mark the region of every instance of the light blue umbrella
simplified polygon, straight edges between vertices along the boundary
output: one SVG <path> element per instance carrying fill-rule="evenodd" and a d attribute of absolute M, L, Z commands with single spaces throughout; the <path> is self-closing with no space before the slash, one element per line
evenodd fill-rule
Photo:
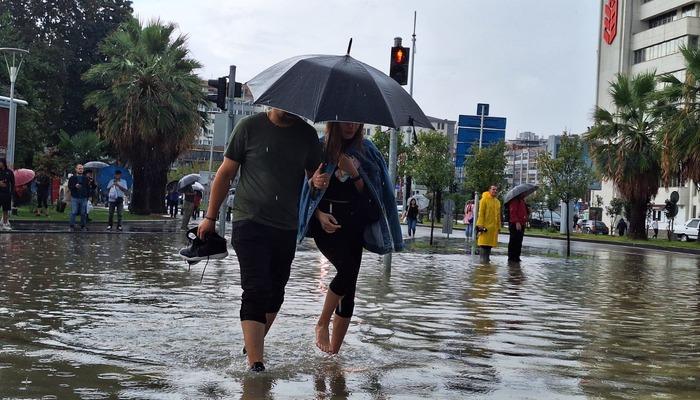
<path fill-rule="evenodd" d="M 187 186 L 199 181 L 201 178 L 199 174 L 196 174 L 192 173 L 194 174 L 189 174 L 181 178 L 178 182 L 178 189 L 182 189 Z"/>

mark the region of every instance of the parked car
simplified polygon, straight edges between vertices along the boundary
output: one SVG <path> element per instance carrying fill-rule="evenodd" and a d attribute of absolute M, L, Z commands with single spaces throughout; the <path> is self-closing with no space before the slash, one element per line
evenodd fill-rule
<path fill-rule="evenodd" d="M 549 222 L 534 218 L 529 219 L 529 227 L 532 228 L 539 229 L 543 229 L 549 227 Z"/>
<path fill-rule="evenodd" d="M 598 234 L 609 235 L 609 229 L 604 222 L 600 221 L 594 221 L 588 220 L 584 226 L 583 224 L 582 231 L 585 233 Z"/>
<path fill-rule="evenodd" d="M 558 213 L 549 211 L 545 211 L 542 216 L 542 221 L 548 224 L 548 226 L 553 224 L 553 227 L 558 228 L 560 227 L 561 223 L 561 217 Z M 539 216 L 539 213 L 535 215 Z"/>
<path fill-rule="evenodd" d="M 688 220 L 684 225 L 678 228 L 674 229 L 674 233 L 679 240 L 684 241 L 689 241 L 698 240 L 698 227 L 700 224 L 700 218 L 693 218 Z"/>

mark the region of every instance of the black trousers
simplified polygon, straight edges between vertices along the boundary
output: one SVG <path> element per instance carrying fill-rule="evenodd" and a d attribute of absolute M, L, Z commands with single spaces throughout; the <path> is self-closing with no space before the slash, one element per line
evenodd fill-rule
<path fill-rule="evenodd" d="M 290 275 L 291 264 L 295 255 L 296 245 L 296 230 L 284 230 L 257 223 L 249 220 L 232 222 L 232 244 L 238 258 L 243 292 L 240 313 L 240 319 L 266 323 L 266 313 L 275 313 L 279 311 L 284 301 L 285 288 Z"/>
<path fill-rule="evenodd" d="M 517 230 L 515 224 L 509 223 L 509 231 L 510 235 L 508 247 L 508 261 L 519 261 L 520 259 L 523 239 L 524 237 L 525 228 L 523 224 L 521 224 L 521 230 Z"/>
<path fill-rule="evenodd" d="M 48 192 L 46 191 L 37 191 L 37 208 L 48 208 L 48 201 L 47 203 L 48 197 Z"/>
<path fill-rule="evenodd" d="M 362 258 L 363 248 L 363 227 L 356 224 L 358 217 L 353 212 L 350 205 L 334 204 L 332 213 L 342 228 L 331 234 L 327 233 L 321 229 L 320 224 L 314 227 L 312 232 L 316 245 L 322 253 L 333 265 L 338 272 L 330 284 L 330 290 L 342 298 L 335 311 L 338 316 L 346 318 L 352 317 L 354 311 L 356 286 Z M 328 212 L 327 201 L 322 201 L 319 206 L 323 212 Z"/>

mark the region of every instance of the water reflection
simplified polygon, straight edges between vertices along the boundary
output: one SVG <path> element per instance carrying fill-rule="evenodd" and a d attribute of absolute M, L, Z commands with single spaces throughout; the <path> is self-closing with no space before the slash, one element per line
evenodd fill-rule
<path fill-rule="evenodd" d="M 333 269 L 311 244 L 299 248 L 280 318 L 266 341 L 268 372 L 257 376 L 246 371 L 238 318 L 240 291 L 236 258 L 210 262 L 201 284 L 202 263 L 189 267 L 174 255 L 182 240 L 168 235 L 11 235 L 0 235 L 0 398 L 226 398 L 259 399 L 313 398 L 531 398 L 697 398 L 700 382 L 700 258 L 663 253 L 578 247 L 580 257 L 564 260 L 557 251 L 527 246 L 523 263 L 507 264 L 502 254 L 496 254 L 491 264 L 481 266 L 462 254 L 394 254 L 392 270 L 384 269 L 380 256 L 365 254 L 358 284 L 355 318 L 341 354 L 330 358 L 315 349 L 313 329 Z"/>

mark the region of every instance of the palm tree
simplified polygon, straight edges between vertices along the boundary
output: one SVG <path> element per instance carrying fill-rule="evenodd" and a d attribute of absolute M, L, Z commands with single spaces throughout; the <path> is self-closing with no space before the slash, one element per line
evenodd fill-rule
<path fill-rule="evenodd" d="M 592 149 L 592 154 L 599 173 L 606 179 L 612 180 L 622 196 L 630 205 L 630 215 L 629 234 L 631 238 L 642 239 L 648 238 L 645 223 L 647 205 L 657 193 L 660 185 L 661 170 L 660 165 L 660 146 L 657 136 L 659 120 L 655 115 L 655 89 L 656 81 L 654 73 L 645 73 L 630 77 L 620 74 L 615 81 L 611 82 L 610 93 L 616 110 L 613 112 L 597 107 L 594 112 L 594 125 L 586 135 Z"/>
<path fill-rule="evenodd" d="M 204 120 L 198 109 L 205 101 L 199 78 L 192 72 L 202 65 L 190 58 L 184 35 L 171 38 L 176 27 L 172 24 L 153 21 L 144 26 L 136 18 L 124 23 L 101 43 L 101 50 L 107 61 L 92 67 L 82 78 L 103 88 L 88 94 L 84 105 L 96 107 L 99 133 L 131 167 L 134 180 L 131 211 L 139 214 L 164 213 L 164 199 L 168 168 L 181 152 L 190 146 Z"/>
<path fill-rule="evenodd" d="M 659 91 L 659 97 L 666 106 L 661 111 L 664 118 L 661 134 L 663 146 L 662 157 L 663 176 L 665 184 L 669 184 L 672 178 L 676 177 L 683 181 L 690 179 L 700 183 L 700 49 L 683 47 L 681 52 L 685 59 L 686 69 L 683 82 L 675 76 L 670 74 L 660 77 L 659 81 L 664 84 L 664 88 Z"/>

